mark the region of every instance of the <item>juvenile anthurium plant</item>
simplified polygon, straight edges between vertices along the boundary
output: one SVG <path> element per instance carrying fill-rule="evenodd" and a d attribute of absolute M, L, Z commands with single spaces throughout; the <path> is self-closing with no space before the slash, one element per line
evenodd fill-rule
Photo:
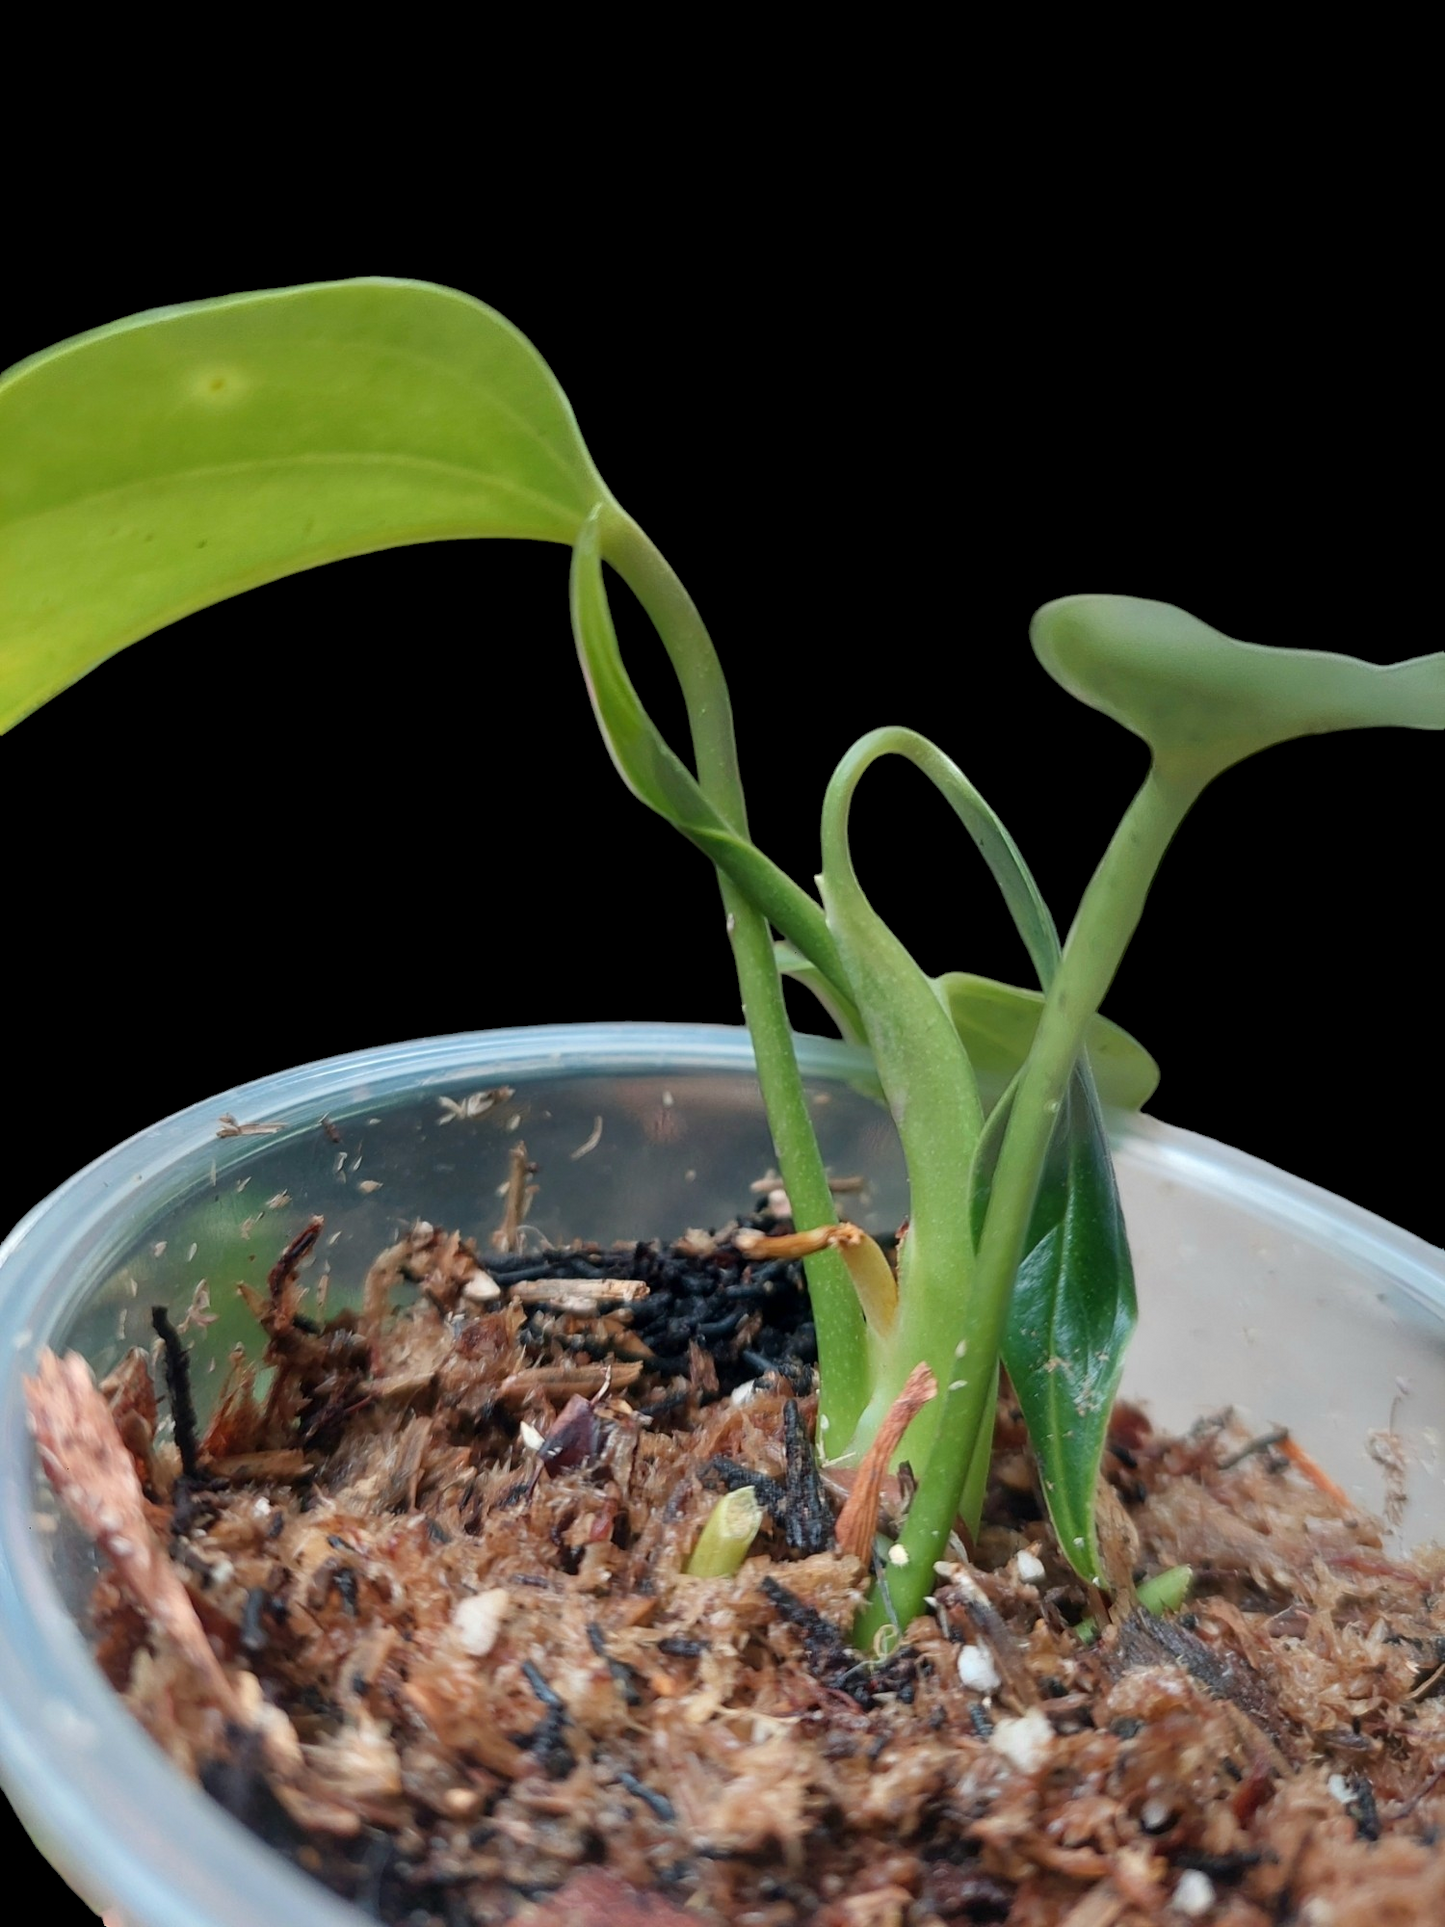
<path fill-rule="evenodd" d="M 418 282 L 364 278 L 146 312 L 68 341 L 13 368 L 0 385 L 0 725 L 10 725 L 117 650 L 191 611 L 291 572 L 392 545 L 473 536 L 528 537 L 571 546 L 571 625 L 601 734 L 623 781 L 715 864 L 770 1124 L 814 1303 L 820 1366 L 818 1451 L 856 1474 L 855 1498 L 906 1459 L 917 1481 L 895 1545 L 873 1544 L 877 1507 L 848 1507 L 877 1578 L 858 1630 L 865 1645 L 920 1611 L 957 1520 L 977 1526 L 1001 1364 L 1021 1402 L 1060 1547 L 1082 1576 L 1108 1585 L 1094 1517 L 1099 1466 L 1136 1300 L 1101 1106 L 1139 1107 L 1157 1080 L 1149 1054 L 1098 1014 L 1170 838 L 1213 776 L 1269 745 L 1306 734 L 1375 725 L 1445 729 L 1445 653 L 1380 667 L 1335 654 L 1243 643 L 1166 604 L 1106 594 L 1066 597 L 1039 610 L 1031 631 L 1038 660 L 1068 691 L 1145 739 L 1149 773 L 1102 858 L 1063 942 L 1020 852 L 990 806 L 943 751 L 910 729 L 877 727 L 846 751 L 823 797 L 816 894 L 781 872 L 750 839 L 726 679 L 696 606 L 660 553 L 606 488 L 551 371 L 514 327 L 471 297 Z M 870 766 L 887 755 L 910 760 L 945 797 L 997 883 L 1038 981 L 1019 988 L 962 973 L 928 977 L 865 895 L 849 852 L 855 796 Z M 911 1216 L 894 1267 L 868 1236 L 837 1219 L 798 1071 L 782 993 L 785 973 L 814 990 L 843 1033 L 869 1046 L 908 1161 Z M 605 563 L 633 589 L 668 653 L 691 718 L 691 764 L 655 729 L 624 668 L 609 610 Z M 742 1559 L 757 1521 L 726 1516 L 697 1556 L 721 1573 Z"/>

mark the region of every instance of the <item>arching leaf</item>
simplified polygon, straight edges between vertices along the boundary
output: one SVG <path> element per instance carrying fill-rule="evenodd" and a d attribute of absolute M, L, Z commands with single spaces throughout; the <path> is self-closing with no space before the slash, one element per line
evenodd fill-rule
<path fill-rule="evenodd" d="M 0 381 L 0 729 L 8 726 L 123 646 L 203 606 L 306 567 L 386 547 L 454 537 L 507 536 L 570 542 L 605 489 L 585 450 L 568 402 L 539 355 L 511 324 L 472 297 L 416 281 L 361 279 L 214 300 L 141 314 L 75 338 L 15 366 Z"/>

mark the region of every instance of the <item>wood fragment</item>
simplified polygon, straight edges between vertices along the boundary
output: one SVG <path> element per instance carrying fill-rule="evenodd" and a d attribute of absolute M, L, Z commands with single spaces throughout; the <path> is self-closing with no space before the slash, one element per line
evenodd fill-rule
<path fill-rule="evenodd" d="M 1110 1598 L 1108 1613 L 1111 1619 L 1127 1617 L 1137 1603 L 1133 1575 L 1139 1559 L 1139 1536 L 1117 1493 L 1101 1472 L 1096 1479 L 1094 1525 L 1103 1581 Z"/>
<path fill-rule="evenodd" d="M 209 1471 L 231 1484 L 293 1483 L 307 1475 L 310 1468 L 304 1452 L 296 1448 L 276 1448 L 213 1458 L 209 1462 Z"/>
<path fill-rule="evenodd" d="M 272 1135 L 285 1131 L 287 1126 L 280 1121 L 239 1123 L 233 1114 L 223 1113 L 219 1117 L 215 1135 L 220 1139 L 250 1136 Z"/>
<path fill-rule="evenodd" d="M 778 1234 L 768 1234 L 746 1227 L 740 1228 L 734 1235 L 734 1246 L 745 1256 L 751 1258 L 794 1260 L 814 1255 L 836 1243 L 841 1226 L 829 1225 L 806 1231 Z"/>
<path fill-rule="evenodd" d="M 648 1297 L 650 1288 L 644 1281 L 633 1279 L 546 1278 L 526 1280 L 511 1287 L 507 1295 L 510 1302 L 530 1306 L 539 1306 L 574 1314 L 595 1314 L 602 1308 L 636 1303 Z"/>
<path fill-rule="evenodd" d="M 510 1408 L 519 1409 L 529 1399 L 538 1395 L 550 1397 L 578 1394 L 589 1397 L 607 1387 L 609 1380 L 614 1390 L 626 1389 L 643 1371 L 643 1360 L 608 1364 L 569 1364 L 529 1367 L 507 1374 L 498 1388 L 499 1401 Z"/>
<path fill-rule="evenodd" d="M 525 1142 L 519 1139 L 509 1150 L 509 1173 L 504 1189 L 504 1210 L 501 1225 L 492 1232 L 490 1241 L 493 1249 L 506 1253 L 515 1253 L 521 1249 L 521 1230 L 539 1187 L 527 1181 L 538 1171 L 538 1166 L 528 1161 Z"/>

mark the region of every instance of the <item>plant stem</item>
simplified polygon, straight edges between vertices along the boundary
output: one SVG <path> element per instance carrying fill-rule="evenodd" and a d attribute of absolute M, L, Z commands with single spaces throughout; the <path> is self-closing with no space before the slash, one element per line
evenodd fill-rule
<path fill-rule="evenodd" d="M 662 640 L 682 689 L 688 713 L 698 785 L 710 804 L 738 836 L 747 836 L 747 821 L 726 681 L 710 638 L 691 597 L 653 543 L 623 511 L 609 505 L 601 518 L 601 553 L 638 597 Z M 746 1020 L 752 1037 L 758 1075 L 779 1166 L 798 1229 L 814 1229 L 837 1221 L 797 1062 L 768 920 L 724 872 L 718 874 Z M 845 1267 L 837 1253 L 829 1249 L 805 1261 L 817 1339 L 820 1385 L 819 1429 L 836 1437 L 850 1437 L 868 1395 L 868 1349 L 864 1322 Z"/>
<path fill-rule="evenodd" d="M 1022 1257 L 1037 1187 L 1057 1115 L 1089 1021 L 1100 1005 L 1137 925 L 1158 864 L 1203 783 L 1170 781 L 1152 767 L 1085 891 L 1051 986 L 1005 1131 L 976 1262 L 964 1333 L 965 1347 L 944 1400 L 936 1438 L 900 1540 L 906 1557 L 888 1576 L 892 1604 L 903 1627 L 921 1610 L 957 1513 L 962 1487 L 980 1429 L 990 1422 L 994 1377 L 990 1368 L 999 1355 L 1013 1281 Z M 865 1646 L 888 1615 L 876 1594 L 859 1621 L 858 1641 Z"/>

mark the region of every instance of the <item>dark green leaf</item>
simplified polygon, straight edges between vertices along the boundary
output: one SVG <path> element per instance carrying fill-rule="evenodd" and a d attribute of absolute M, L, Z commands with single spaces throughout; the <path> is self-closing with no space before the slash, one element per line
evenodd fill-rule
<path fill-rule="evenodd" d="M 1132 1266 L 1103 1118 L 1086 1066 L 1076 1067 L 1050 1146 L 1030 1222 L 1026 1251 L 1011 1297 L 1002 1351 L 1041 1469 L 1045 1499 L 1063 1553 L 1083 1576 L 1097 1580 L 1100 1570 L 1094 1523 L 1094 1494 L 1111 1411 L 1136 1313 Z M 995 1108 L 976 1160 L 972 1204 L 975 1237 L 980 1234 L 989 1196 L 989 1168 L 997 1153 L 1010 1098 Z"/>

